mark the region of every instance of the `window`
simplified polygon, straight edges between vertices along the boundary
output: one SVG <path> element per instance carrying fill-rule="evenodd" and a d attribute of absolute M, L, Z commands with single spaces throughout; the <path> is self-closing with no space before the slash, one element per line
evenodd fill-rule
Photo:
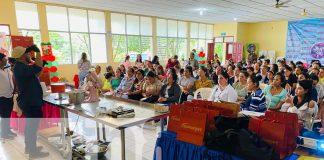
<path fill-rule="evenodd" d="M 107 54 L 105 29 L 105 17 L 104 12 L 102 12 L 78 9 L 61 7 L 53 6 L 46 6 L 49 35 L 51 43 L 53 48 L 53 52 L 58 58 L 59 63 L 64 64 L 76 64 L 81 57 L 81 53 L 84 52 L 88 54 L 89 60 L 93 63 L 107 63 Z M 63 45 L 60 41 L 64 42 Z"/>
<path fill-rule="evenodd" d="M 150 59 L 152 54 L 152 19 L 149 17 L 145 17 L 133 15 L 128 15 L 116 13 L 111 13 L 111 20 L 113 44 L 113 56 L 115 62 L 123 62 L 127 54 L 130 56 L 130 61 L 134 62 L 138 54 L 141 54 L 143 60 Z"/>
<path fill-rule="evenodd" d="M 113 54 L 113 58 L 115 62 L 123 62 L 126 56 L 127 52 L 126 40 L 126 36 L 124 35 L 113 35 L 112 38 Z"/>
<path fill-rule="evenodd" d="M 157 55 L 158 55 L 160 60 L 164 63 L 165 62 L 171 57 L 177 54 L 180 60 L 185 59 L 186 59 L 187 55 L 187 38 L 187 22 L 182 21 L 170 20 L 161 19 L 157 19 L 157 44 L 158 48 Z"/>
<path fill-rule="evenodd" d="M 55 54 L 56 58 L 57 61 L 62 64 L 69 64 L 72 62 L 70 40 L 70 35 L 69 33 L 61 32 L 49 32 L 49 35 L 52 46 L 53 52 Z"/>
<path fill-rule="evenodd" d="M 37 4 L 31 3 L 19 2 L 15 2 L 16 13 L 18 28 L 20 33 L 24 36 L 29 36 L 33 37 L 34 43 L 35 44 L 39 46 L 40 46 L 41 42 L 41 36 L 39 28 L 39 20 L 38 15 Z"/>
<path fill-rule="evenodd" d="M 191 23 L 190 36 L 190 49 L 196 49 L 198 53 L 201 49 L 206 53 L 208 52 L 208 43 L 213 43 L 213 25 L 198 23 Z"/>
<path fill-rule="evenodd" d="M 42 39 L 41 41 L 41 36 L 40 31 L 34 30 L 25 30 L 21 29 L 20 31 L 23 37 L 24 36 L 29 36 L 33 37 L 34 44 L 38 45 L 39 46 L 41 45 Z"/>

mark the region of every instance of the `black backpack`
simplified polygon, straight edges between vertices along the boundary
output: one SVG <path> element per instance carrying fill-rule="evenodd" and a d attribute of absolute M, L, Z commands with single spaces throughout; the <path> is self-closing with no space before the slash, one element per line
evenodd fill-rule
<path fill-rule="evenodd" d="M 233 118 L 221 116 L 218 116 L 214 118 L 215 122 L 215 127 L 216 127 L 218 131 L 222 131 L 223 132 L 229 129 L 248 129 L 249 121 L 249 117 L 245 117 Z"/>
<path fill-rule="evenodd" d="M 229 129 L 224 132 L 215 130 L 207 134 L 205 140 L 205 146 L 210 150 L 214 150 L 223 151 L 229 154 L 235 155 L 241 158 L 249 160 L 280 160 L 279 156 L 275 153 L 273 149 L 270 145 L 263 141 L 256 135 L 254 133 L 250 132 L 245 129 Z M 210 156 L 206 150 L 205 156 L 210 157 Z M 230 159 L 232 158 L 227 158 Z"/>

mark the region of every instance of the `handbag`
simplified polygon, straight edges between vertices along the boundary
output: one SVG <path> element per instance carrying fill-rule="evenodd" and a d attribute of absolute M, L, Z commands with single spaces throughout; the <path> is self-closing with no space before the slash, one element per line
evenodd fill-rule
<path fill-rule="evenodd" d="M 206 126 L 207 115 L 206 113 L 202 113 L 191 111 L 181 111 L 180 123 L 179 128 L 177 132 L 177 136 L 176 139 L 181 141 L 193 144 L 200 146 L 202 146 L 204 141 L 205 132 Z"/>

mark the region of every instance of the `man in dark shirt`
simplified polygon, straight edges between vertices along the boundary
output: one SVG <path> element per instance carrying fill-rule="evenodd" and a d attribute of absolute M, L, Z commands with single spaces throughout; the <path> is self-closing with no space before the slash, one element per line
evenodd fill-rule
<path fill-rule="evenodd" d="M 25 153 L 29 154 L 29 158 L 36 158 L 45 157 L 49 155 L 49 153 L 40 151 L 41 147 L 37 147 L 36 143 L 37 139 L 37 132 L 40 120 L 42 117 L 42 113 L 43 95 L 41 86 L 39 80 L 37 76 L 42 70 L 42 62 L 40 50 L 38 49 L 36 45 L 27 48 L 21 47 L 17 47 L 13 49 L 12 58 L 16 58 L 16 63 L 14 69 L 14 76 L 17 88 L 19 89 L 18 94 L 17 101 L 18 105 L 21 109 L 26 119 L 25 136 Z M 34 64 L 31 59 L 30 52 L 32 51 L 36 52 L 36 58 Z M 33 63 L 32 65 L 29 64 Z"/>

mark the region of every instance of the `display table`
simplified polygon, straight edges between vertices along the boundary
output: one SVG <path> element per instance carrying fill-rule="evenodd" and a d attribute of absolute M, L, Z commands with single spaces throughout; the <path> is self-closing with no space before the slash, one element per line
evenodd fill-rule
<path fill-rule="evenodd" d="M 154 156 L 154 160 L 191 160 L 189 159 L 196 160 L 221 160 L 228 159 L 237 160 L 241 159 L 236 156 L 232 155 L 219 151 L 211 150 L 207 150 L 207 148 L 203 146 L 199 146 L 180 141 L 176 140 L 176 134 L 171 132 L 165 131 L 160 133 L 160 137 L 157 139 L 155 149 Z"/>
<path fill-rule="evenodd" d="M 43 129 L 47 128 L 56 127 L 60 121 L 60 112 L 59 108 L 49 103 L 45 102 L 44 103 L 42 109 L 43 113 L 43 117 L 40 122 L 39 129 Z M 11 128 L 17 132 L 17 133 L 22 134 L 24 133 L 25 126 L 25 122 L 24 115 L 19 116 L 16 114 L 18 113 L 13 111 L 11 114 L 10 124 Z"/>
<path fill-rule="evenodd" d="M 163 132 L 164 125 L 163 121 L 168 115 L 168 113 L 161 113 L 154 111 L 157 104 L 153 104 L 121 98 L 110 96 L 104 96 L 100 97 L 100 101 L 92 103 L 84 103 L 79 106 L 70 105 L 68 101 L 68 94 L 62 94 L 67 99 L 59 101 L 55 99 L 57 95 L 55 94 L 51 94 L 44 97 L 43 100 L 48 103 L 60 109 L 61 121 L 62 136 L 63 144 L 62 151 L 63 149 L 63 155 L 65 159 L 72 159 L 71 155 L 72 155 L 71 137 L 69 125 L 68 112 L 73 113 L 79 116 L 95 121 L 97 126 L 97 139 L 101 141 L 101 138 L 106 141 L 105 134 L 105 125 L 120 130 L 121 136 L 121 159 L 124 160 L 126 159 L 125 148 L 125 129 L 129 127 L 135 126 L 146 122 L 161 119 L 161 129 Z M 135 116 L 130 118 L 113 118 L 105 114 L 99 114 L 98 108 L 101 107 L 108 109 L 119 107 L 119 106 L 131 108 L 135 110 Z M 102 135 L 100 135 L 99 128 L 99 124 L 102 124 Z"/>

